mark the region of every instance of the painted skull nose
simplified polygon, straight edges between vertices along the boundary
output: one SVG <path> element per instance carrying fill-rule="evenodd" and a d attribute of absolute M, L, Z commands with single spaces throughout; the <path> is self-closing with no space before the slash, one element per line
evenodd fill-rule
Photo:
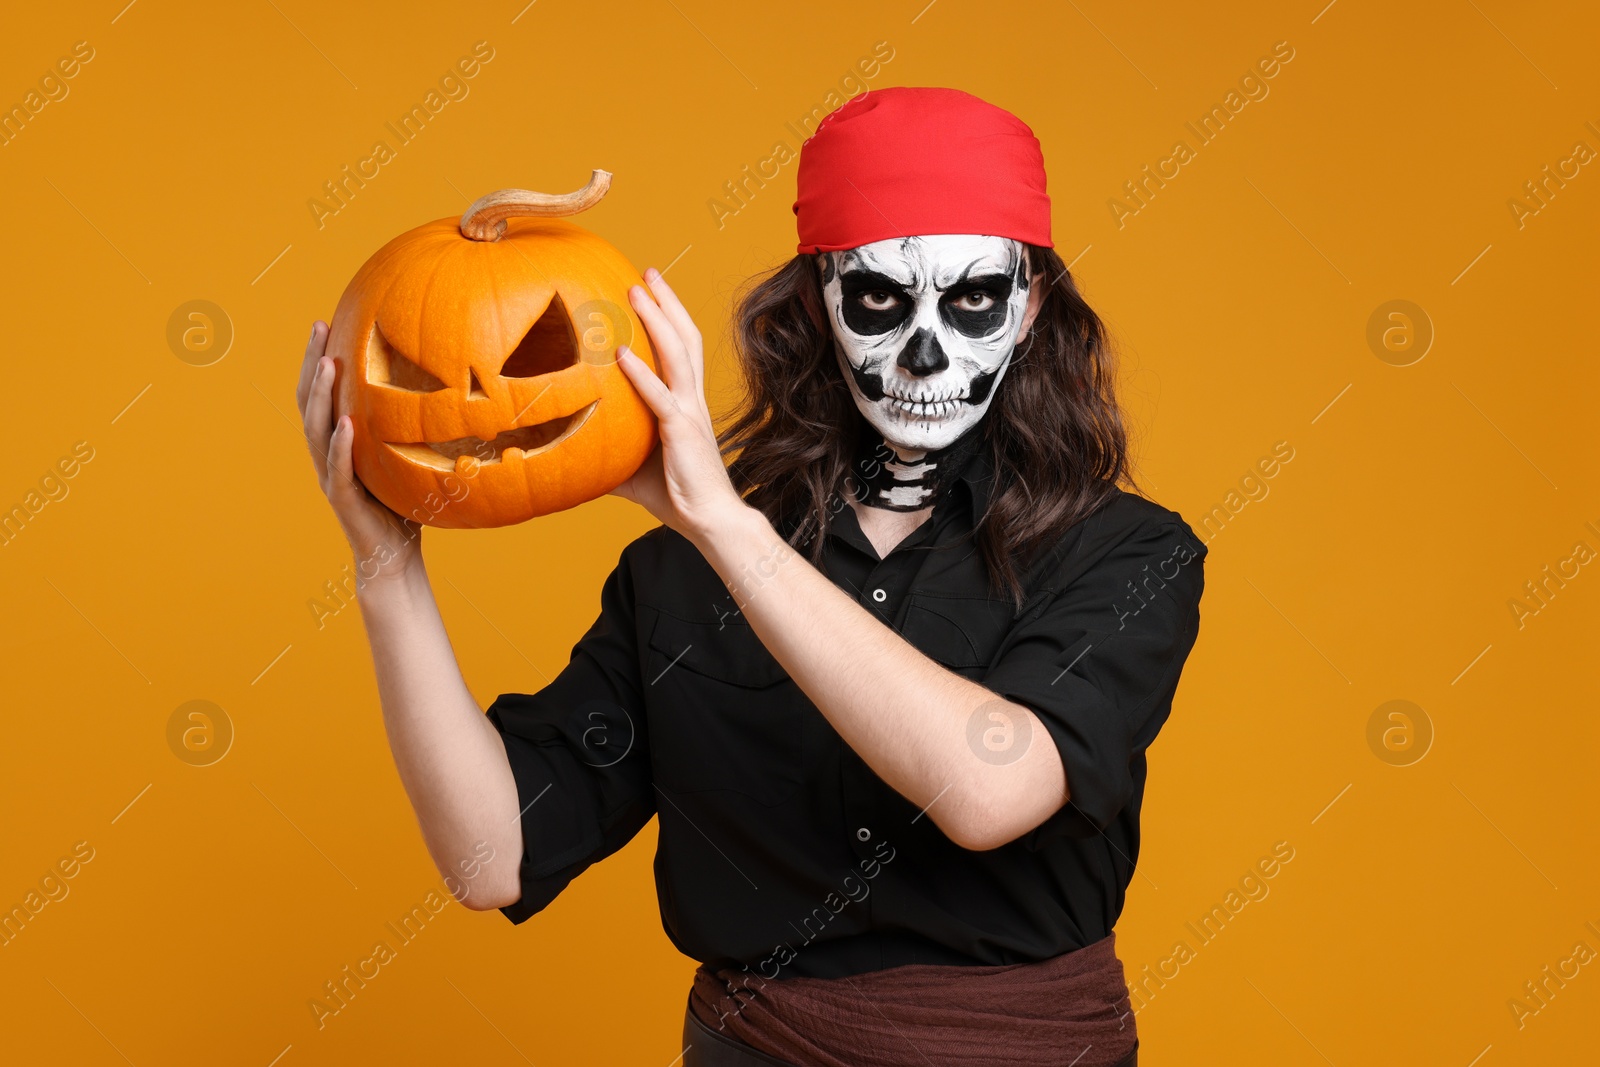
<path fill-rule="evenodd" d="M 938 372 L 949 366 L 949 360 L 932 331 L 926 328 L 919 328 L 913 335 L 897 359 L 897 364 L 916 376 L 927 376 Z"/>

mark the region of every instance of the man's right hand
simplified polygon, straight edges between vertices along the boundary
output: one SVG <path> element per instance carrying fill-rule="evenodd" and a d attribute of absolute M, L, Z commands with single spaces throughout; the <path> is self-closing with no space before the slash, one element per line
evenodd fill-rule
<path fill-rule="evenodd" d="M 313 323 L 300 373 L 296 397 L 304 431 L 320 485 L 338 519 L 355 556 L 361 586 L 378 578 L 399 577 L 420 563 L 420 524 L 406 520 L 380 502 L 360 483 L 354 471 L 352 455 L 353 425 L 348 413 L 335 412 L 336 362 L 324 354 L 330 326 L 319 320 Z"/>

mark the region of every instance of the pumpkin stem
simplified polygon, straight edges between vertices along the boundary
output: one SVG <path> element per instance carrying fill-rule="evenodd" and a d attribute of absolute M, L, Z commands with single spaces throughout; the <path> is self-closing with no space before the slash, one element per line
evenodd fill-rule
<path fill-rule="evenodd" d="M 507 219 L 514 217 L 553 217 L 577 214 L 593 206 L 601 200 L 610 188 L 612 174 L 596 168 L 586 186 L 571 193 L 556 195 L 517 189 L 504 189 L 489 193 L 475 201 L 462 216 L 459 227 L 462 234 L 471 240 L 492 242 L 499 240 L 505 232 Z"/>

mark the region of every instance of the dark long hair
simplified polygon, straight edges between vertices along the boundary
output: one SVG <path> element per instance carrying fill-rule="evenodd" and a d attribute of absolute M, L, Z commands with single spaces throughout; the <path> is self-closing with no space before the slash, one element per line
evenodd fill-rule
<path fill-rule="evenodd" d="M 991 407 L 978 425 L 995 474 L 988 506 L 974 533 L 992 586 L 1022 603 L 1021 572 L 1064 532 L 1116 495 L 1120 481 L 1134 487 L 1122 415 L 1114 398 L 1114 367 L 1103 322 L 1081 297 L 1065 265 L 1053 250 L 1028 244 L 1029 270 L 1044 275 L 1046 288 L 1037 317 L 998 385 Z M 838 508 L 865 421 L 856 407 L 837 360 L 814 256 L 802 255 L 750 283 L 737 301 L 732 329 L 747 389 L 719 438 L 723 453 L 739 452 L 729 467 L 730 478 L 746 500 L 779 528 L 788 517 L 799 518 L 788 539 L 795 548 L 808 545 L 811 562 L 820 562 L 825 534 Z"/>

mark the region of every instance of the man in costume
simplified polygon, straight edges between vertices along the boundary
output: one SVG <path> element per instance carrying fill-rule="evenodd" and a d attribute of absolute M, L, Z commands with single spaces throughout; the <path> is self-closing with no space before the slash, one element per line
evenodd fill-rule
<path fill-rule="evenodd" d="M 1103 329 L 1052 250 L 1042 153 L 1031 131 L 1012 114 L 953 89 L 884 89 L 855 98 L 826 119 L 802 149 L 797 182 L 798 255 L 749 291 L 734 313 L 748 395 L 734 423 L 717 435 L 704 400 L 701 333 L 656 270 L 629 296 L 660 357 L 661 378 L 625 349 L 618 359 L 660 421 L 661 448 L 617 494 L 647 507 L 663 524 L 628 545 L 600 593 L 600 613 L 559 676 L 534 694 L 504 694 L 481 715 L 451 655 L 418 551 L 360 593 L 395 760 L 441 872 L 486 841 L 516 862 L 485 867 L 475 901 L 521 924 L 544 908 L 573 880 L 659 818 L 655 873 L 664 929 L 699 966 L 685 1010 L 685 1067 L 755 1064 L 831 1067 L 914 1064 L 1129 1067 L 1138 1045 L 1113 932 L 1137 854 L 1147 749 L 1164 722 L 1198 627 L 1204 548 L 1180 516 L 1132 492 Z M 396 521 L 352 483 L 348 420 L 334 418 L 320 323 L 309 344 L 300 402 L 319 475 L 358 555 L 396 536 Z"/>

